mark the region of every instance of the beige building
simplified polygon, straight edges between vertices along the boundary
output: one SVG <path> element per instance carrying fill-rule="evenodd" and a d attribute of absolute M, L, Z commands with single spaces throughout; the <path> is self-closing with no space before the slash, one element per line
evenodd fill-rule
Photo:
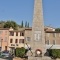
<path fill-rule="evenodd" d="M 32 39 L 32 28 L 25 28 L 25 37 L 24 35 L 25 39 L 25 43 L 32 44 L 30 42 Z"/>
<path fill-rule="evenodd" d="M 9 29 L 9 41 L 8 42 L 9 50 L 14 49 L 18 47 L 21 48 L 19 47 L 24 47 L 24 39 L 25 41 L 24 36 L 24 29 L 17 30 Z"/>
<path fill-rule="evenodd" d="M 45 48 L 47 49 L 51 48 L 49 49 L 60 49 L 60 32 L 55 31 L 55 28 L 49 27 L 48 26 L 46 30 L 46 26 L 44 29 L 45 35 L 44 34 L 45 38 L 44 36 L 45 40 Z M 30 41 L 32 40 L 32 28 L 26 28 L 25 31 L 25 43 L 27 43 L 31 45 Z M 37 43 L 37 45 L 38 45 L 38 44 Z"/>
<path fill-rule="evenodd" d="M 55 49 L 60 49 L 60 32 L 52 31 L 45 31 L 45 39 L 46 49 L 50 49 L 48 48 Z"/>

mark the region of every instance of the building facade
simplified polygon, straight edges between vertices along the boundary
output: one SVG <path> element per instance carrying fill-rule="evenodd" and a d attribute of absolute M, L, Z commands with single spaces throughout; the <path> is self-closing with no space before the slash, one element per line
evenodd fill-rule
<path fill-rule="evenodd" d="M 18 47 L 18 48 L 23 47 L 24 47 L 24 39 L 25 41 L 24 36 L 24 29 L 20 30 L 12 30 L 14 29 L 11 30 L 10 28 L 9 33 L 9 41 L 8 42 L 9 50 L 13 50 Z"/>
<path fill-rule="evenodd" d="M 8 47 L 9 34 L 9 29 L 7 28 L 0 28 L 0 51 L 6 50 Z"/>
<path fill-rule="evenodd" d="M 60 49 L 60 32 L 56 32 L 56 31 L 45 31 L 45 44 L 46 44 L 46 49 L 49 49 L 51 47 L 51 49 Z M 52 46 L 52 47 L 51 47 Z"/>
<path fill-rule="evenodd" d="M 1 52 L 1 48 L 2 46 L 2 51 L 4 51 L 7 47 L 7 50 L 12 50 L 18 47 L 20 48 L 21 47 L 25 47 L 26 42 L 31 48 L 32 33 L 32 28 L 20 28 L 20 30 L 16 30 L 9 28 L 10 29 L 6 28 L 1 28 L 0 31 L 0 50 Z M 44 29 L 45 35 L 44 34 L 45 38 L 44 36 L 45 40 L 45 48 L 47 49 L 51 48 L 52 49 L 60 49 L 60 32 L 55 31 L 55 29 L 53 28 L 47 28 L 46 30 L 46 26 Z M 37 43 L 37 45 L 38 45 L 38 44 Z M 26 48 L 27 48 L 27 47 L 26 46 Z"/>

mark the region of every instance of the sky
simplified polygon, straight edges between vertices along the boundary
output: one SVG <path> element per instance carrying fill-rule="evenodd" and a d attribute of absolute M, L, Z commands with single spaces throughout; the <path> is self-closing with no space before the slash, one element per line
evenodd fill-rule
<path fill-rule="evenodd" d="M 25 24 L 26 21 L 30 23 L 30 26 L 32 26 L 33 14 L 34 4 L 34 0 L 0 0 L 0 22 L 2 20 L 3 21 L 12 20 L 18 23 L 19 24 L 21 24 L 22 20 L 23 20 Z M 42 0 L 43 2 L 42 1 L 43 5 L 43 13 L 44 25 L 46 26 L 50 26 L 56 28 L 60 28 L 60 0 Z"/>

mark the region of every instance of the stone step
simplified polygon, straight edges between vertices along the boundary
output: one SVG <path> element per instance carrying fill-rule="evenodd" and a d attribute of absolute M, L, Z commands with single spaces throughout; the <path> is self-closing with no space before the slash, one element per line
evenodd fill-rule
<path fill-rule="evenodd" d="M 28 57 L 28 60 L 53 60 L 49 57 Z"/>

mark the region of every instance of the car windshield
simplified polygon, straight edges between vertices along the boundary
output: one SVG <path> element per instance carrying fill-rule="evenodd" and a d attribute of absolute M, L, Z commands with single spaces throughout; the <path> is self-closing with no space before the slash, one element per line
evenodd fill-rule
<path fill-rule="evenodd" d="M 3 55 L 9 55 L 9 51 L 4 51 L 0 54 Z"/>
<path fill-rule="evenodd" d="M 9 53 L 9 51 L 2 51 L 2 53 Z"/>

